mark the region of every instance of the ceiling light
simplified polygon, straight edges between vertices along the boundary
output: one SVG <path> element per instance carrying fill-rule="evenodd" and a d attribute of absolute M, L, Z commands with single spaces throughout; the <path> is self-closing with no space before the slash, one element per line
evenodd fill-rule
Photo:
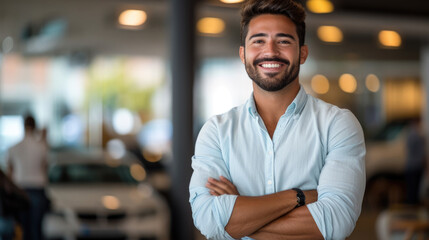
<path fill-rule="evenodd" d="M 307 2 L 307 6 L 308 10 L 314 13 L 329 13 L 333 11 L 334 9 L 334 5 L 328 0 L 308 0 Z"/>
<path fill-rule="evenodd" d="M 401 37 L 397 32 L 393 31 L 383 30 L 384 31 L 380 31 L 378 36 L 381 44 L 386 47 L 399 47 L 401 44 Z"/>
<path fill-rule="evenodd" d="M 219 18 L 206 17 L 201 19 L 197 22 L 197 30 L 201 33 L 210 35 L 214 35 L 219 34 L 223 32 L 225 28 L 225 24 L 223 20 Z"/>
<path fill-rule="evenodd" d="M 347 93 L 354 93 L 357 87 L 357 82 L 355 78 L 352 74 L 343 74 L 342 76 L 341 74 L 339 81 L 339 85 L 342 90 Z"/>
<path fill-rule="evenodd" d="M 137 27 L 143 25 L 147 19 L 147 13 L 141 10 L 133 10 L 129 9 L 131 10 L 126 10 L 122 12 L 119 16 L 118 20 L 120 25 L 130 27 Z"/>
<path fill-rule="evenodd" d="M 319 39 L 325 42 L 336 43 L 341 42 L 343 39 L 343 34 L 341 30 L 337 27 L 333 26 L 320 26 L 317 31 L 317 36 L 318 34 Z"/>
<path fill-rule="evenodd" d="M 377 92 L 380 88 L 380 82 L 379 78 L 375 75 L 373 74 L 369 74 L 366 78 L 365 84 L 368 90 L 372 92 Z"/>
<path fill-rule="evenodd" d="M 324 94 L 328 92 L 330 87 L 328 79 L 324 76 L 320 74 L 316 74 L 311 80 L 311 86 L 314 92 L 318 94 Z"/>
<path fill-rule="evenodd" d="M 240 3 L 244 1 L 245 0 L 220 0 L 221 2 L 229 4 Z"/>

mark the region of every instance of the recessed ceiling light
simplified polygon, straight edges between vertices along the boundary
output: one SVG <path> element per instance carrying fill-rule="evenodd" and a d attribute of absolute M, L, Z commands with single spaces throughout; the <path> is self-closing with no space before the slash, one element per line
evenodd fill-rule
<path fill-rule="evenodd" d="M 328 0 L 308 0 L 306 5 L 307 5 L 308 10 L 314 13 L 328 13 L 333 12 L 334 8 L 334 5 Z"/>
<path fill-rule="evenodd" d="M 200 19 L 197 23 L 197 30 L 201 33 L 210 35 L 214 35 L 219 34 L 223 32 L 225 28 L 225 22 L 221 19 L 219 18 L 208 17 Z"/>
<path fill-rule="evenodd" d="M 388 47 L 397 47 L 401 46 L 401 36 L 396 31 L 384 30 L 382 31 L 380 31 L 378 37 L 379 37 L 379 41 L 383 46 Z"/>
<path fill-rule="evenodd" d="M 146 22 L 147 18 L 147 13 L 141 10 L 130 9 L 122 12 L 119 16 L 118 21 L 120 25 L 124 26 L 133 27 L 137 27 L 142 25 Z"/>
<path fill-rule="evenodd" d="M 337 43 L 342 41 L 343 39 L 343 34 L 341 30 L 337 27 L 333 26 L 320 26 L 317 31 L 318 38 L 325 42 Z"/>
<path fill-rule="evenodd" d="M 311 86 L 314 92 L 318 94 L 324 94 L 328 92 L 330 86 L 329 81 L 324 75 L 318 74 L 311 79 Z"/>
<path fill-rule="evenodd" d="M 376 92 L 379 91 L 380 87 L 380 81 L 378 77 L 374 74 L 368 74 L 366 78 L 365 84 L 368 90 L 372 92 Z"/>
<path fill-rule="evenodd" d="M 352 74 L 343 74 L 342 76 L 341 74 L 339 81 L 339 85 L 342 90 L 347 93 L 352 93 L 356 91 L 357 86 L 357 82 L 355 78 Z"/>

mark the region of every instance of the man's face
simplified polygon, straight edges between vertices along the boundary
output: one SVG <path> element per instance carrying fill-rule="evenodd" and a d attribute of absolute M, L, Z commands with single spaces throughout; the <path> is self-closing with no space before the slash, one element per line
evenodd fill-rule
<path fill-rule="evenodd" d="M 260 88 L 266 91 L 277 91 L 282 89 L 292 82 L 297 79 L 299 72 L 300 64 L 304 63 L 307 56 L 307 46 L 299 47 L 299 40 L 296 31 L 296 26 L 288 17 L 281 15 L 264 14 L 253 18 L 249 23 L 247 36 L 246 37 L 245 46 L 240 47 L 240 57 L 246 68 L 248 75 Z"/>

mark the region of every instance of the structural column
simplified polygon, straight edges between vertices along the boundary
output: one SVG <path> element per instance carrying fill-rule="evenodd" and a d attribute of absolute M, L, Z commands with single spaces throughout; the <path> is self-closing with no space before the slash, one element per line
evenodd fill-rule
<path fill-rule="evenodd" d="M 424 98 L 425 103 L 424 106 L 422 119 L 424 123 L 425 129 L 425 133 L 426 139 L 429 139 L 429 39 L 427 43 L 424 47 L 423 45 L 420 55 L 421 55 L 420 63 L 421 61 L 421 81 L 423 84 L 425 91 L 425 100 Z M 429 141 L 427 141 L 427 149 L 429 149 Z"/>
<path fill-rule="evenodd" d="M 193 132 L 193 98 L 195 50 L 195 0 L 171 0 L 170 26 L 171 28 L 170 34 L 172 87 L 172 108 L 173 130 L 173 159 L 170 166 L 171 186 L 170 199 L 170 203 L 172 214 L 172 232 L 171 239 L 184 240 L 192 240 L 194 237 L 193 224 L 189 202 L 189 194 L 188 187 L 191 174 L 191 158 L 193 154 L 194 143 Z"/>

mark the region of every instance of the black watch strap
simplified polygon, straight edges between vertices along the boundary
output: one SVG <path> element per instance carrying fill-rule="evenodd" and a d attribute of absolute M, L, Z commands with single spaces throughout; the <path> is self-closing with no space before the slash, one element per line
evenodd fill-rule
<path fill-rule="evenodd" d="M 297 193 L 297 205 L 294 207 L 299 207 L 305 205 L 305 196 L 302 190 L 298 188 L 293 188 L 292 190 L 296 191 Z"/>

